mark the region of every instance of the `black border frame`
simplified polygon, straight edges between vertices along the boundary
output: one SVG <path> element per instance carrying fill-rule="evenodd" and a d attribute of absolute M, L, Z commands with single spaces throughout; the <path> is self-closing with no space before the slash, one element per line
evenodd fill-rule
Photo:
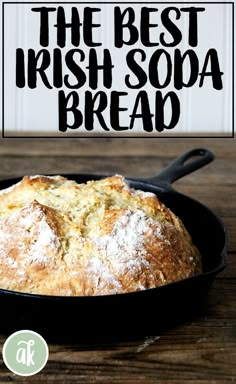
<path fill-rule="evenodd" d="M 136 138 L 140 138 L 144 139 L 147 138 L 151 139 L 168 138 L 176 138 L 174 139 L 183 138 L 234 138 L 234 70 L 234 1 L 226 2 L 221 1 L 207 2 L 195 1 L 190 4 L 226 4 L 232 6 L 232 135 L 221 136 L 215 135 L 211 136 L 205 135 L 200 135 L 194 136 L 190 135 L 186 136 L 178 135 L 162 135 L 158 136 L 136 135 L 128 136 L 107 135 L 103 134 L 99 135 L 91 135 L 87 136 L 83 135 L 74 135 L 70 134 L 66 136 L 53 135 L 53 136 L 30 135 L 14 136 L 5 136 L 4 127 L 4 76 L 5 72 L 4 63 L 4 48 L 5 50 L 4 41 L 4 6 L 14 4 L 45 4 L 45 2 L 41 1 L 34 1 L 36 2 L 28 1 L 13 2 L 11 1 L 7 2 L 3 1 L 2 4 L 2 138 L 15 138 L 48 139 L 53 138 L 57 139 L 74 138 L 118 138 L 125 138 L 129 139 Z M 130 4 L 143 4 L 143 2 L 137 2 L 119 1 L 111 2 L 113 1 L 106 2 L 102 1 L 94 2 L 82 2 L 61 1 L 63 2 L 55 1 L 51 1 L 46 4 L 58 4 L 58 5 L 65 4 Z M 185 1 L 173 1 L 169 2 L 167 1 L 149 2 L 149 1 L 144 4 L 189 4 L 189 2 Z"/>

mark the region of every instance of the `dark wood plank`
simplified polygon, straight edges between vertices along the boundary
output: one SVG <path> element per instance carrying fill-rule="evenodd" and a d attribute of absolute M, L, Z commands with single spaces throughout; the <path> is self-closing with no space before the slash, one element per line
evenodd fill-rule
<path fill-rule="evenodd" d="M 236 369 L 235 365 L 236 349 L 235 344 L 232 340 L 233 329 L 226 326 L 206 328 L 189 325 L 184 326 L 181 333 L 178 328 L 172 333 L 146 337 L 136 341 L 119 343 L 111 345 L 69 345 L 65 348 L 57 345 L 50 345 L 50 359 L 43 372 L 31 378 L 30 382 L 56 381 L 54 382 L 75 381 L 86 383 L 96 382 L 121 383 L 148 383 L 154 380 L 164 382 L 175 381 L 188 382 L 194 380 L 215 380 L 219 382 L 234 381 L 236 376 Z M 7 371 L 3 364 L 0 364 L 0 379 L 14 376 Z M 22 378 L 16 381 L 28 382 L 28 378 Z"/>
<path fill-rule="evenodd" d="M 189 149 L 201 147 L 210 149 L 214 152 L 217 158 L 226 157 L 229 159 L 235 158 L 235 139 L 230 138 L 220 139 L 212 139 L 204 138 L 200 139 L 182 138 L 170 138 L 166 139 L 162 138 L 148 139 L 150 138 L 126 139 L 112 138 L 86 139 L 72 139 L 68 138 L 60 139 L 12 139 L 4 139 L 0 140 L 0 155 L 7 155 L 10 153 L 17 155 L 21 155 L 25 153 L 32 156 L 45 154 L 48 155 L 49 153 L 54 156 L 61 156 L 62 154 L 73 157 L 82 156 L 90 157 L 91 156 L 112 156 L 116 153 L 116 156 L 145 156 L 148 154 L 151 156 L 168 157 L 173 158 Z"/>
<path fill-rule="evenodd" d="M 225 270 L 220 273 L 218 277 L 219 278 L 236 278 L 236 252 L 230 252 L 230 250 L 228 251 L 227 260 L 227 264 Z M 234 248 L 235 250 L 235 245 Z M 227 285 L 227 282 L 226 283 Z"/>
<path fill-rule="evenodd" d="M 152 177 L 158 174 L 163 168 L 169 164 L 172 159 L 165 157 L 144 156 L 140 157 L 135 156 L 131 157 L 127 156 L 113 156 L 108 158 L 103 156 L 89 156 L 91 157 L 81 156 L 73 157 L 60 155 L 62 156 L 37 155 L 32 157 L 22 154 L 21 156 L 9 155 L 0 156 L 1 166 L 0 173 L 0 177 L 9 177 L 39 172 L 44 173 L 83 173 L 110 174 L 119 173 L 125 176 L 137 178 Z M 181 183 L 196 186 L 200 183 L 206 185 L 206 188 L 213 183 L 217 186 L 232 185 L 236 185 L 235 164 L 226 160 L 219 160 L 191 174 L 186 176 L 181 180 L 176 182 L 176 187 Z"/>

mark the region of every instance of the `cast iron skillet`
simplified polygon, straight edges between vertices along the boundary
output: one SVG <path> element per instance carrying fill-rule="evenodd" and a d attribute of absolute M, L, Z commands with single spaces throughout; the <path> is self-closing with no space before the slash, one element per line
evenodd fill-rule
<path fill-rule="evenodd" d="M 215 276 L 225 267 L 226 257 L 226 230 L 221 220 L 210 210 L 200 203 L 184 195 L 177 192 L 171 187 L 171 183 L 183 176 L 188 174 L 212 161 L 215 156 L 207 149 L 194 149 L 180 156 L 158 175 L 149 179 L 142 180 L 128 179 L 130 186 L 141 190 L 153 192 L 176 214 L 181 218 L 202 254 L 203 262 L 203 273 L 187 279 L 161 287 L 138 292 L 123 294 L 92 297 L 60 297 L 20 293 L 0 289 L 0 309 L 1 313 L 0 326 L 0 332 L 9 333 L 21 329 L 31 329 L 40 333 L 48 338 L 64 339 L 69 338 L 75 339 L 100 338 L 112 336 L 142 334 L 155 334 L 160 326 L 173 323 L 179 320 L 186 319 L 200 307 Z M 100 179 L 105 176 L 84 175 L 64 175 L 67 177 L 81 182 Z M 19 179 L 0 181 L 0 189 L 5 188 L 19 181 Z"/>

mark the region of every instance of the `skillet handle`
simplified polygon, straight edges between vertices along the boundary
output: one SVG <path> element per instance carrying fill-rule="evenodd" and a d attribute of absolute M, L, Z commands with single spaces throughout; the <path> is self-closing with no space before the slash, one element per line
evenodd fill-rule
<path fill-rule="evenodd" d="M 196 148 L 185 153 L 179 156 L 157 175 L 153 177 L 148 179 L 149 182 L 154 183 L 158 183 L 159 181 L 163 181 L 168 184 L 172 184 L 173 182 L 186 175 L 191 173 L 196 170 L 206 165 L 214 160 L 214 154 L 210 151 L 206 149 L 200 148 Z"/>

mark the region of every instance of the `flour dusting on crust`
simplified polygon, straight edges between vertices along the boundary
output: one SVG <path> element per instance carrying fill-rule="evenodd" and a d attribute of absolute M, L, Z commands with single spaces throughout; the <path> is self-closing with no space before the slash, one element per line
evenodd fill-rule
<path fill-rule="evenodd" d="M 201 258 L 182 222 L 152 193 L 136 190 L 130 187 L 123 176 L 117 175 L 99 180 L 80 184 L 61 176 L 50 176 L 37 175 L 33 176 L 25 176 L 22 181 L 0 193 L 0 287 L 17 291 L 40 294 L 66 296 L 84 296 L 118 294 L 153 288 L 193 275 L 201 271 Z"/>
<path fill-rule="evenodd" d="M 133 211 L 127 210 L 116 222 L 111 233 L 107 235 L 93 239 L 93 241 L 99 252 L 102 252 L 107 258 L 111 264 L 114 271 L 119 274 L 124 272 L 124 270 L 137 269 L 141 270 L 142 266 L 147 265 L 146 256 L 145 239 L 145 235 L 147 235 L 150 230 L 150 224 L 155 223 L 152 219 L 147 217 L 141 210 Z M 155 232 L 155 236 L 161 237 L 161 224 L 159 224 Z"/>

